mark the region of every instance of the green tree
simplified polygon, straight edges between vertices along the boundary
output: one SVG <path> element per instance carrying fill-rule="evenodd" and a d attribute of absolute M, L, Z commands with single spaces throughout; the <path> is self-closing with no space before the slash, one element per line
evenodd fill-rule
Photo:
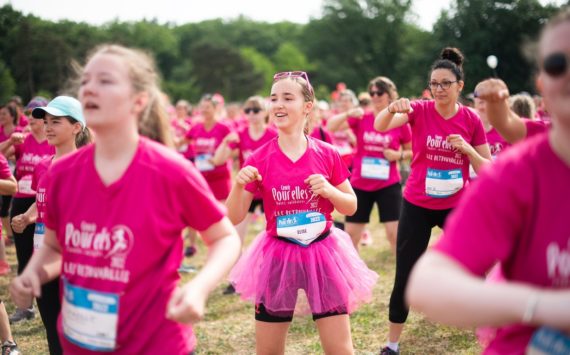
<path fill-rule="evenodd" d="M 264 55 L 255 49 L 251 47 L 243 47 L 240 51 L 242 57 L 253 65 L 254 71 L 262 76 L 263 80 L 263 87 L 256 93 L 263 96 L 267 96 L 271 88 L 273 80 L 273 76 L 276 72 L 274 64 Z"/>
<path fill-rule="evenodd" d="M 0 103 L 5 103 L 9 98 L 15 94 L 16 85 L 14 80 L 11 75 L 10 71 L 3 61 L 0 60 Z"/>

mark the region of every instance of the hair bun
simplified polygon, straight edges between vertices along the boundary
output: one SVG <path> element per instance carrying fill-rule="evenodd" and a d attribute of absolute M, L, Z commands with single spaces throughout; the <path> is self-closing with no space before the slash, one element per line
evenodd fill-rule
<path fill-rule="evenodd" d="M 440 55 L 441 59 L 448 60 L 454 63 L 459 67 L 462 67 L 462 65 L 464 61 L 464 57 L 460 50 L 457 48 L 451 47 L 447 47 L 442 50 L 442 51 Z"/>

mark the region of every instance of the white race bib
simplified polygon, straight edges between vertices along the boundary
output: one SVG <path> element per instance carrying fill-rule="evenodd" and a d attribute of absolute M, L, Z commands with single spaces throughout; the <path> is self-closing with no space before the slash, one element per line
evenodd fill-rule
<path fill-rule="evenodd" d="M 464 184 L 461 169 L 447 170 L 439 170 L 428 168 L 426 176 L 426 195 L 437 198 L 443 198 L 451 196 L 461 190 Z"/>
<path fill-rule="evenodd" d="M 35 225 L 35 227 L 33 239 L 33 246 L 34 250 L 37 250 L 41 248 L 43 244 L 45 233 L 45 227 L 44 223 L 38 222 Z"/>
<path fill-rule="evenodd" d="M 305 212 L 277 217 L 277 235 L 303 246 L 307 246 L 322 234 L 326 227 L 326 219 L 324 215 L 318 212 Z"/>
<path fill-rule="evenodd" d="M 390 173 L 390 163 L 387 159 L 368 157 L 363 157 L 362 161 L 361 170 L 361 176 L 365 178 L 381 180 L 388 180 Z"/>
<path fill-rule="evenodd" d="M 528 355 L 561 355 L 570 354 L 570 337 L 560 331 L 546 327 L 542 327 L 535 331 L 527 347 L 525 354 Z"/>
<path fill-rule="evenodd" d="M 210 154 L 201 154 L 196 156 L 195 160 L 195 164 L 198 170 L 201 171 L 205 172 L 206 171 L 210 171 L 214 170 L 214 166 L 211 164 L 210 160 L 213 156 Z"/>
<path fill-rule="evenodd" d="M 115 294 L 95 291 L 72 285 L 64 280 L 64 294 L 61 312 L 64 335 L 68 340 L 81 347 L 94 351 L 113 351 L 116 347 L 116 343 L 118 319 L 119 296 Z"/>
<path fill-rule="evenodd" d="M 32 188 L 32 177 L 31 175 L 27 175 L 23 177 L 18 181 L 18 192 L 25 194 L 35 194 L 35 192 Z"/>

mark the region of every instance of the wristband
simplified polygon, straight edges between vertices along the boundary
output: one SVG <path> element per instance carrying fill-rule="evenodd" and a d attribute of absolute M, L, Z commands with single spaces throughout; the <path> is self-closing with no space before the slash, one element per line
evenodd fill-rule
<path fill-rule="evenodd" d="M 402 150 L 400 158 L 400 161 L 404 160 L 404 150 Z"/>
<path fill-rule="evenodd" d="M 397 112 L 394 112 L 390 111 L 390 107 L 388 105 L 387 110 L 390 114 L 394 114 Z"/>
<path fill-rule="evenodd" d="M 526 304 L 525 310 L 522 317 L 522 323 L 526 324 L 530 324 L 533 319 L 539 300 L 539 295 L 536 293 L 532 293 L 529 297 Z"/>

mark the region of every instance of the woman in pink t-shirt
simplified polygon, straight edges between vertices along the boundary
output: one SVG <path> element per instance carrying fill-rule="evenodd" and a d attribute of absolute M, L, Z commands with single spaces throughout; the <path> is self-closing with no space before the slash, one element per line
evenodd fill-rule
<path fill-rule="evenodd" d="M 425 254 L 414 269 L 409 284 L 407 298 L 412 306 L 436 321 L 464 327 L 485 325 L 499 327 L 496 336 L 485 350 L 484 354 L 570 354 L 570 238 L 570 224 L 567 217 L 570 204 L 570 86 L 570 10 L 566 9 L 551 20 L 544 29 L 540 39 L 538 61 L 540 68 L 537 82 L 552 115 L 553 124 L 551 129 L 514 146 L 504 152 L 491 169 L 484 170 L 451 216 L 443 237 L 432 251 Z M 499 113 L 508 103 L 509 93 L 504 83 L 489 79 L 475 88 L 479 98 L 488 101 L 487 109 L 496 108 Z M 500 283 L 484 283 L 483 276 L 499 260 L 504 281 Z M 489 199 L 492 195 L 494 206 L 489 206 Z"/>
<path fill-rule="evenodd" d="M 376 77 L 369 82 L 368 89 L 372 100 L 373 110 L 366 112 L 359 108 L 336 116 L 329 120 L 328 126 L 335 130 L 346 127 L 351 128 L 357 137 L 357 147 L 351 179 L 351 184 L 355 191 L 358 202 L 357 212 L 352 216 L 346 216 L 346 230 L 351 236 L 353 243 L 357 248 L 366 225 L 369 221 L 374 204 L 378 205 L 380 222 L 384 224 L 387 238 L 394 254 L 396 250 L 396 238 L 402 200 L 401 178 L 398 167 L 398 162 L 411 156 L 411 132 L 408 124 L 383 132 L 379 132 L 374 129 L 375 116 L 389 105 L 394 100 L 398 99 L 398 93 L 395 85 L 388 77 Z"/>
<path fill-rule="evenodd" d="M 85 124 L 85 120 L 81 112 L 81 103 L 74 98 L 66 96 L 58 96 L 49 103 L 46 102 L 43 106 L 34 108 L 31 116 L 36 119 L 31 120 L 32 133 L 40 121 L 41 128 L 45 130 L 46 139 L 54 153 L 38 161 L 33 170 L 31 188 L 35 192 L 34 203 L 23 213 L 12 217 L 12 228 L 17 235 L 32 227 L 31 244 L 28 259 L 32 256 L 33 251 L 39 249 L 43 244 L 45 227 L 44 223 L 46 207 L 46 193 L 47 179 L 45 175 L 52 162 L 77 150 L 78 147 L 88 144 L 91 140 L 90 133 Z M 63 354 L 57 330 L 57 321 L 61 308 L 59 283 L 61 279 L 57 278 L 41 286 L 41 297 L 37 299 L 38 308 L 46 331 L 48 346 L 50 354 Z M 21 310 L 20 317 L 24 317 L 29 310 Z"/>
<path fill-rule="evenodd" d="M 190 130 L 192 123 L 192 119 L 191 112 L 192 108 L 190 103 L 185 100 L 180 100 L 176 103 L 175 110 L 175 114 L 170 121 L 173 134 L 174 144 L 178 152 L 188 159 L 192 160 L 194 156 L 189 144 L 185 141 L 185 137 Z"/>
<path fill-rule="evenodd" d="M 233 154 L 238 155 L 240 169 L 244 167 L 244 162 L 259 148 L 277 136 L 276 130 L 272 127 L 268 126 L 268 114 L 265 101 L 261 96 L 254 96 L 249 98 L 245 101 L 243 110 L 248 120 L 248 125 L 237 132 L 232 132 L 226 136 L 216 150 L 213 160 L 214 165 L 219 165 L 229 160 Z M 248 215 L 236 228 L 243 242 L 243 240 L 247 233 L 247 228 L 252 215 L 258 205 L 263 213 L 263 207 L 262 196 L 258 192 L 255 196 L 248 210 Z"/>
<path fill-rule="evenodd" d="M 256 303 L 256 349 L 258 353 L 284 353 L 286 335 L 292 319 L 300 289 L 304 290 L 312 314 L 317 326 L 325 353 L 353 353 L 348 315 L 361 303 L 369 300 L 378 275 L 367 268 L 354 249 L 347 234 L 333 227 L 332 213 L 334 209 L 343 214 L 353 214 L 356 208 L 356 198 L 348 181 L 349 172 L 334 147 L 317 139 L 307 136 L 307 120 L 314 103 L 314 93 L 305 72 L 283 72 L 275 75 L 270 98 L 270 114 L 278 130 L 278 136 L 253 153 L 238 174 L 227 202 L 230 219 L 237 224 L 246 216 L 249 205 L 258 191 L 262 194 L 267 222 L 266 231 L 261 233 L 231 271 L 230 280 L 242 298 Z"/>
<path fill-rule="evenodd" d="M 339 116 L 354 109 L 360 109 L 358 106 L 358 100 L 353 91 L 347 89 L 339 93 L 338 103 L 339 109 L 342 113 L 338 115 L 335 115 L 329 118 L 326 123 L 326 127 L 332 134 L 333 145 L 336 147 L 348 168 L 352 171 L 352 164 L 357 143 L 357 139 L 353 131 L 348 126 L 341 129 L 332 130 L 329 122 L 334 118 Z"/>
<path fill-rule="evenodd" d="M 384 131 L 409 123 L 412 130 L 412 151 L 411 172 L 405 188 L 397 239 L 396 272 L 395 281 L 390 300 L 388 345 L 382 350 L 382 354 L 398 353 L 399 346 L 398 342 L 410 309 L 404 303 L 404 293 L 409 274 L 414 264 L 427 248 L 433 227 L 438 226 L 442 229 L 449 213 L 457 204 L 469 179 L 469 164 L 477 174 L 485 164 L 489 163 L 491 158 L 482 123 L 475 111 L 458 103 L 459 95 L 464 86 L 462 64 L 463 56 L 457 48 L 445 48 L 441 54 L 441 58 L 434 63 L 431 70 L 429 85 L 435 100 L 424 100 L 412 102 L 405 98 L 394 101 L 377 115 L 374 125 L 377 130 Z"/>
<path fill-rule="evenodd" d="M 143 52 L 116 45 L 103 45 L 92 52 L 82 73 L 79 95 L 87 122 L 96 135 L 96 142 L 54 163 L 48 172 L 47 201 L 44 244 L 34 255 L 22 275 L 13 281 L 11 290 L 17 304 L 27 304 L 33 295 L 40 296 L 40 285 L 61 274 L 63 295 L 59 325 L 60 339 L 65 354 L 96 354 L 102 351 L 117 354 L 163 353 L 186 354 L 194 351 L 196 340 L 190 325 L 203 317 L 207 296 L 229 270 L 238 257 L 240 245 L 239 237 L 224 214 L 224 209 L 212 195 L 206 183 L 194 166 L 171 148 L 142 136 L 150 136 L 171 146 L 167 117 L 162 105 L 157 84 L 158 75 L 150 58 Z M 180 277 L 177 271 L 182 258 L 182 231 L 187 225 L 199 230 L 209 248 L 209 257 L 201 271 L 187 284 L 179 286 Z"/>

